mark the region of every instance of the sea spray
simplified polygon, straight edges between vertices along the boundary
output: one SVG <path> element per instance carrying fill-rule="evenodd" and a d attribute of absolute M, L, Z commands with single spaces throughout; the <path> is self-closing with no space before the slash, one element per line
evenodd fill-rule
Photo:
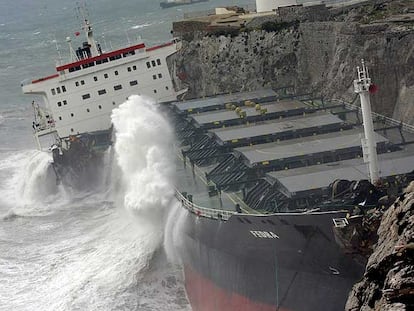
<path fill-rule="evenodd" d="M 188 211 L 180 206 L 182 204 L 177 201 L 172 205 L 172 207 L 169 211 L 165 227 L 164 242 L 164 247 L 166 254 L 167 258 L 171 263 L 176 264 L 181 264 L 180 256 L 176 250 L 179 249 L 182 242 L 182 238 L 183 234 L 182 230 L 184 227 L 184 222 L 187 216 Z"/>
<path fill-rule="evenodd" d="M 15 176 L 18 187 L 17 190 L 25 204 L 29 204 L 41 200 L 43 200 L 51 195 L 56 194 L 58 187 L 56 180 L 56 176 L 52 166 L 52 159 L 49 153 L 37 151 L 33 151 L 33 154 L 28 159 L 22 170 Z"/>
<path fill-rule="evenodd" d="M 48 208 L 50 203 L 56 204 L 57 201 L 61 201 L 65 196 L 61 189 L 56 183 L 56 176 L 51 164 L 52 160 L 50 154 L 34 150 L 28 150 L 26 151 L 20 151 L 9 156 L 1 160 L 0 165 L 0 175 L 3 181 L 0 183 L 1 197 L 1 201 L 4 207 L 8 209 L 5 215 L 3 209 L 3 217 L 16 216 L 31 216 L 48 213 Z"/>
<path fill-rule="evenodd" d="M 174 174 L 173 141 L 173 132 L 168 122 L 159 111 L 155 103 L 148 98 L 134 95 L 118 108 L 113 110 L 112 119 L 116 132 L 115 155 L 118 164 L 122 172 L 123 187 L 124 189 L 123 204 L 125 208 L 139 215 L 149 222 L 161 224 L 165 209 L 169 207 L 174 196 L 173 179 Z"/>

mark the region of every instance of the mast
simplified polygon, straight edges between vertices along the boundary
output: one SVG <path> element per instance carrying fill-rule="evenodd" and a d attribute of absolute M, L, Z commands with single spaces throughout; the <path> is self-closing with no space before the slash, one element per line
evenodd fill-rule
<path fill-rule="evenodd" d="M 88 45 L 89 45 L 91 54 L 90 57 L 92 57 L 100 55 L 100 54 L 93 36 L 93 29 L 88 19 L 88 14 L 85 3 L 82 6 L 78 4 L 77 10 L 80 18 L 82 19 L 82 24 L 83 22 L 82 29 L 84 30 Z"/>
<path fill-rule="evenodd" d="M 363 149 L 364 156 L 364 160 L 369 166 L 369 172 L 371 183 L 374 184 L 379 181 L 378 160 L 377 161 L 376 143 L 374 130 L 371 109 L 370 101 L 370 97 L 369 93 L 375 86 L 371 82 L 368 71 L 363 59 L 362 62 L 362 67 L 357 66 L 357 79 L 354 80 L 354 90 L 360 97 L 365 137 L 361 140 Z"/>

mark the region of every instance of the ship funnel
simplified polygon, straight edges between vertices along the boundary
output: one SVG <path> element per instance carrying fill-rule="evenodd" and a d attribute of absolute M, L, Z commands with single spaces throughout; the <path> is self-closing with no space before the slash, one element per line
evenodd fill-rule
<path fill-rule="evenodd" d="M 354 89 L 355 93 L 359 94 L 360 98 L 363 120 L 364 130 L 365 137 L 361 139 L 364 158 L 364 160 L 369 166 L 370 181 L 373 185 L 379 180 L 379 176 L 377 155 L 376 148 L 376 143 L 374 130 L 372 116 L 370 101 L 370 90 L 372 90 L 374 85 L 371 82 L 367 66 L 365 64 L 364 60 L 362 60 L 362 66 L 357 68 L 357 79 L 354 80 Z"/>

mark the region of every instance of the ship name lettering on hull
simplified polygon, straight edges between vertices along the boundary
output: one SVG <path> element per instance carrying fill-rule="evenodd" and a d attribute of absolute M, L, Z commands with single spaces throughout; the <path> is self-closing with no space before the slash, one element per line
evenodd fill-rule
<path fill-rule="evenodd" d="M 253 231 L 251 230 L 250 232 L 254 237 L 259 238 L 276 239 L 276 238 L 279 239 L 279 236 L 274 233 L 270 231 Z"/>

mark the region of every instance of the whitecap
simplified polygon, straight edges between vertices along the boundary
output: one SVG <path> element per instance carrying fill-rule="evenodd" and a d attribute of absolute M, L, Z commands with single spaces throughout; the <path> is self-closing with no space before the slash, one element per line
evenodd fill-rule
<path fill-rule="evenodd" d="M 131 29 L 141 29 L 147 27 L 151 25 L 150 23 L 146 23 L 137 25 L 131 27 Z"/>

